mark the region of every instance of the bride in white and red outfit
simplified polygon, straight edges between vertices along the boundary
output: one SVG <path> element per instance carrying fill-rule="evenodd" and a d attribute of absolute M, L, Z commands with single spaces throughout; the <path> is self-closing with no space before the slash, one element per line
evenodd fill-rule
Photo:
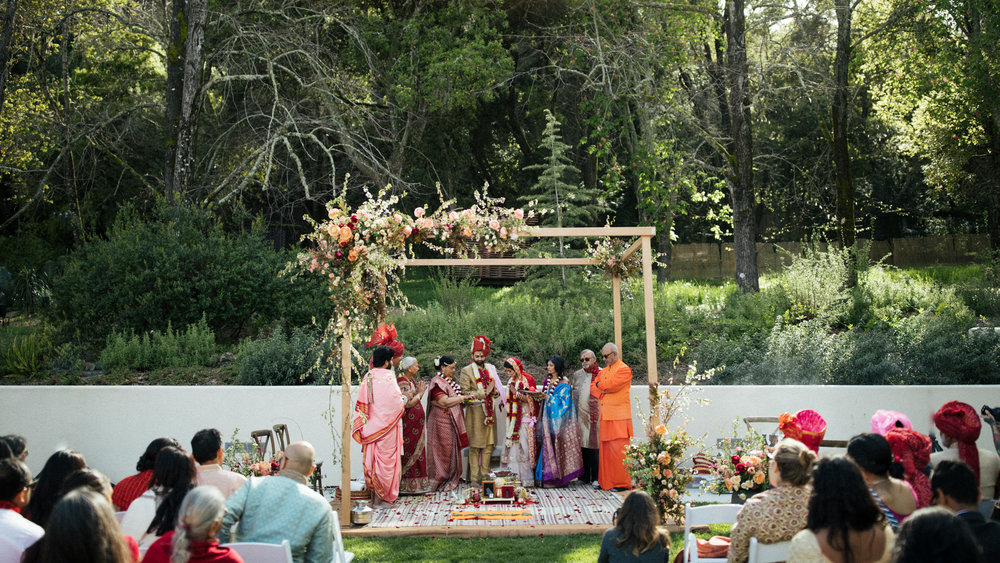
<path fill-rule="evenodd" d="M 518 474 L 522 486 L 529 487 L 534 486 L 534 468 L 536 456 L 534 427 L 537 419 L 537 402 L 524 392 L 537 392 L 534 378 L 524 370 L 522 362 L 518 358 L 510 357 L 503 364 L 509 379 L 506 405 L 507 415 L 504 448 L 501 458 L 501 465 L 508 467 Z"/>

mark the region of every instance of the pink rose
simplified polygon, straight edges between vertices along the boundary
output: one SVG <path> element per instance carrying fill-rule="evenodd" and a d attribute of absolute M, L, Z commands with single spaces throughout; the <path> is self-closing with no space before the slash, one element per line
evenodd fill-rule
<path fill-rule="evenodd" d="M 404 236 L 408 236 L 414 231 L 411 227 L 407 225 L 408 226 L 404 226 L 403 230 Z"/>
<path fill-rule="evenodd" d="M 489 226 L 494 230 L 499 230 L 500 228 L 500 224 L 498 220 L 496 219 L 491 219 L 489 222 Z"/>
<path fill-rule="evenodd" d="M 524 217 L 524 210 L 519 208 L 514 211 L 514 214 L 517 219 L 523 219 Z"/>
<path fill-rule="evenodd" d="M 393 215 L 393 220 L 397 223 L 401 223 L 403 219 L 402 215 L 401 215 L 397 213 Z"/>
<path fill-rule="evenodd" d="M 416 218 L 420 218 L 424 216 L 426 210 L 422 207 L 417 207 L 414 211 L 414 215 Z"/>

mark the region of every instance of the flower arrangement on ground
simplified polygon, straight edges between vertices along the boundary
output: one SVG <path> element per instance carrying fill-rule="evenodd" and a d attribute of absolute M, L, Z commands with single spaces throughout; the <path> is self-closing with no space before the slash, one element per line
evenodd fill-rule
<path fill-rule="evenodd" d="M 773 447 L 768 445 L 764 437 L 753 429 L 749 429 L 744 437 L 720 442 L 721 453 L 711 459 L 711 473 L 716 479 L 706 482 L 705 489 L 718 494 L 732 493 L 734 500 L 740 501 L 770 488 L 768 472 L 768 455 L 773 452 Z M 738 425 L 739 419 L 733 425 Z"/>
<path fill-rule="evenodd" d="M 684 383 L 675 394 L 655 386 L 650 385 L 650 406 L 657 415 L 658 424 L 646 424 L 646 441 L 632 443 L 626 446 L 624 463 L 630 473 L 634 486 L 652 496 L 658 507 L 664 520 L 670 519 L 678 523 L 683 521 L 685 488 L 693 479 L 692 470 L 678 467 L 686 458 L 686 450 L 696 442 L 685 430 L 686 421 L 681 423 L 678 430 L 670 431 L 669 423 L 682 409 L 693 401 L 688 392 L 693 384 L 711 377 L 715 371 L 698 374 L 695 365 L 691 365 Z"/>
<path fill-rule="evenodd" d="M 249 451 L 245 444 L 237 440 L 238 428 L 233 433 L 228 446 L 224 451 L 223 463 L 232 471 L 248 477 L 255 476 L 266 476 L 278 473 L 283 452 L 278 452 L 269 459 L 266 459 L 255 442 Z"/>

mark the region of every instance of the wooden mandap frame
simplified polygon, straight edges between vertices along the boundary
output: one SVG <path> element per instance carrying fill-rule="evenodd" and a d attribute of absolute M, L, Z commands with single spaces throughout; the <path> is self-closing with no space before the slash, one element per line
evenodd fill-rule
<path fill-rule="evenodd" d="M 655 227 L 587 227 L 565 228 L 536 228 L 518 235 L 522 237 L 552 238 L 557 237 L 639 237 L 626 249 L 621 258 L 625 259 L 641 249 L 648 379 L 651 386 L 658 383 L 655 337 L 655 329 L 652 266 L 653 262 L 651 242 L 656 233 Z M 349 525 L 351 508 L 350 491 L 351 472 L 350 467 L 351 427 L 351 386 L 352 356 L 351 335 L 348 330 L 341 342 L 341 361 L 342 371 L 347 377 L 342 377 L 342 461 L 340 521 L 342 525 Z M 598 265 L 592 258 L 513 258 L 464 258 L 402 259 L 404 266 L 575 266 Z M 612 277 L 614 334 L 615 344 L 622 350 L 621 280 L 619 276 Z"/>

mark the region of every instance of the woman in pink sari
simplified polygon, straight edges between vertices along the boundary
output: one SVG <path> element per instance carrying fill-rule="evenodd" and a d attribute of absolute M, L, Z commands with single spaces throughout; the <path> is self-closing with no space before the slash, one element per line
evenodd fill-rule
<path fill-rule="evenodd" d="M 469 445 L 465 427 L 465 421 L 462 404 L 469 398 L 461 393 L 461 388 L 454 377 L 456 366 L 455 359 L 447 355 L 435 359 L 435 366 L 438 372 L 429 385 L 426 424 L 427 446 L 427 468 L 431 491 L 448 491 L 456 488 L 462 475 L 461 450 Z"/>
<path fill-rule="evenodd" d="M 366 374 L 359 388 L 352 425 L 352 438 L 362 445 L 366 486 L 385 502 L 392 503 L 398 498 L 401 472 L 401 453 L 403 442 L 401 420 L 406 399 L 401 393 L 393 373 L 389 368 L 394 352 L 388 346 L 379 346 L 374 351 L 372 361 L 373 368 Z"/>

